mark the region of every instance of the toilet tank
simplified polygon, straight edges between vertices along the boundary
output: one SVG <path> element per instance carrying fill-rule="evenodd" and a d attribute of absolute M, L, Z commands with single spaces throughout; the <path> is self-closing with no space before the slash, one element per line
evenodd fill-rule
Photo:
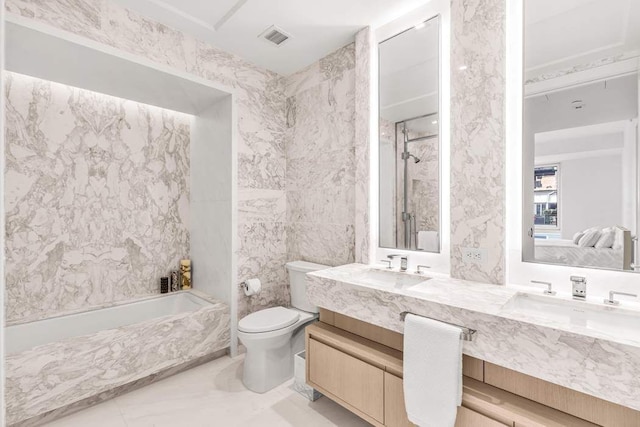
<path fill-rule="evenodd" d="M 306 291 L 306 273 L 320 270 L 330 268 L 329 266 L 302 261 L 294 261 L 286 264 L 289 276 L 291 299 L 291 303 L 292 307 L 308 312 L 315 313 L 319 311 L 318 307 L 310 304 L 307 298 Z"/>

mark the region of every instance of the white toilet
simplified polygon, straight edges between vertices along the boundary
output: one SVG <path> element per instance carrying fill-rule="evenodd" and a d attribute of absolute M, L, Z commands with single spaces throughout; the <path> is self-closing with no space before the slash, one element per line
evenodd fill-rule
<path fill-rule="evenodd" d="M 276 307 L 261 310 L 248 315 L 240 320 L 238 326 L 238 337 L 247 349 L 244 364 L 243 384 L 249 389 L 259 393 L 263 393 L 277 386 L 293 376 L 293 356 L 304 349 L 304 327 L 318 318 L 318 307 L 311 305 L 307 299 L 305 273 L 328 268 L 328 266 L 301 261 L 294 261 L 286 264 L 289 276 L 291 299 L 292 308 Z"/>

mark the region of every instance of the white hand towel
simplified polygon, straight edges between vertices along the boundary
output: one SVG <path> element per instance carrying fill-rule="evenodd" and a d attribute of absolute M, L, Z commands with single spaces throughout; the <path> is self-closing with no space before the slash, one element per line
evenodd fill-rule
<path fill-rule="evenodd" d="M 439 252 L 439 239 L 437 231 L 418 231 L 418 238 L 417 249 L 432 252 Z"/>
<path fill-rule="evenodd" d="M 409 420 L 421 427 L 454 427 L 458 408 L 462 404 L 462 352 L 461 329 L 455 326 L 407 313 L 404 326 L 403 381 L 405 404 Z"/>

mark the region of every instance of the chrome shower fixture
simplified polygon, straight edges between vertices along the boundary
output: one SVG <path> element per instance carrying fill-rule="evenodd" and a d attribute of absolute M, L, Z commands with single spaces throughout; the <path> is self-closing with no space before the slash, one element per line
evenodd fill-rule
<path fill-rule="evenodd" d="M 414 155 L 408 152 L 403 152 L 402 155 L 402 159 L 404 160 L 408 160 L 411 158 L 415 159 L 414 160 L 414 163 L 418 164 L 421 160 L 421 159 Z"/>

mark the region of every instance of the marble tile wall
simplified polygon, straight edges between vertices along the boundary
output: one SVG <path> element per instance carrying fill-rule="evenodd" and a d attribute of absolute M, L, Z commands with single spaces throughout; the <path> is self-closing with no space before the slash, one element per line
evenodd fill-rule
<path fill-rule="evenodd" d="M 355 189 L 355 262 L 369 263 L 370 252 L 370 186 L 371 102 L 372 97 L 371 76 L 372 50 L 374 46 L 373 34 L 369 26 L 356 33 L 355 44 L 355 115 L 356 119 L 355 128 L 355 164 L 356 168 Z"/>
<path fill-rule="evenodd" d="M 145 18 L 110 1 L 102 0 L 8 0 L 5 6 L 7 11 L 90 39 L 235 89 L 238 115 L 238 283 L 253 276 L 262 279 L 264 292 L 259 298 L 250 300 L 240 294 L 238 311 L 240 316 L 257 309 L 272 305 L 279 305 L 288 300 L 285 271 L 283 264 L 286 259 L 285 222 L 285 174 L 286 162 L 284 136 L 285 124 L 285 83 L 283 78 L 275 73 L 255 66 L 240 58 L 166 26 Z"/>
<path fill-rule="evenodd" d="M 6 222 L 6 315 L 8 321 L 31 320 L 82 308 L 159 292 L 159 279 L 182 258 L 189 256 L 190 166 L 189 156 L 190 116 L 18 74 L 7 73 L 5 84 L 6 122 L 5 214 Z"/>
<path fill-rule="evenodd" d="M 455 278 L 498 284 L 505 283 L 505 109 L 505 2 L 501 0 L 451 0 L 452 30 L 451 73 L 451 275 Z M 462 251 L 464 247 L 488 248 L 488 260 L 484 265 L 467 263 L 462 260 Z"/>
<path fill-rule="evenodd" d="M 286 185 L 286 217 L 287 221 L 286 240 L 287 258 L 292 261 L 297 259 L 334 266 L 353 262 L 355 258 L 355 156 L 355 45 L 350 44 L 328 55 L 317 62 L 287 78 L 286 89 L 286 154 L 287 162 Z"/>

